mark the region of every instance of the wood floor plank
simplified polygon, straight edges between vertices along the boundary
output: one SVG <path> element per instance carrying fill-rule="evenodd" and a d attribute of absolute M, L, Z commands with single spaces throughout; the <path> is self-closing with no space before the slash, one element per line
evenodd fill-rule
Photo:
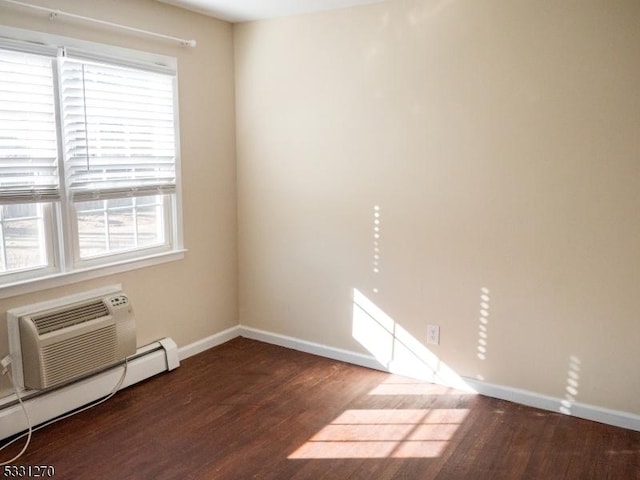
<path fill-rule="evenodd" d="M 57 479 L 145 479 L 172 480 L 177 479 L 350 480 L 435 480 L 640 479 L 640 433 L 454 390 L 246 339 L 238 338 L 184 361 L 179 368 L 123 390 L 104 404 L 36 432 L 28 451 L 17 463 L 21 465 L 55 465 Z M 8 459 L 21 448 L 20 442 L 1 453 Z"/>

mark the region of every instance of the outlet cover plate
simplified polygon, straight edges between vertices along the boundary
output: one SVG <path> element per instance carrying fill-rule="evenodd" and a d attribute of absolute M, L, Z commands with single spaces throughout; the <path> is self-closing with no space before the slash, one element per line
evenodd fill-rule
<path fill-rule="evenodd" d="M 436 325 L 431 324 L 427 325 L 427 343 L 430 344 L 434 345 L 438 345 L 440 341 L 440 329 L 439 325 Z"/>

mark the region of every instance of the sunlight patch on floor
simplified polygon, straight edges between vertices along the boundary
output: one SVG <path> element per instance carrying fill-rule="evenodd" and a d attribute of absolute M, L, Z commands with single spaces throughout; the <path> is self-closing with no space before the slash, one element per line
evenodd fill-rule
<path fill-rule="evenodd" d="M 459 427 L 469 413 L 468 409 L 360 409 L 358 410 L 346 410 L 328 425 L 323 428 L 308 441 L 289 456 L 290 459 L 386 458 L 431 458 L 440 456 Z"/>
<path fill-rule="evenodd" d="M 453 388 L 432 383 L 428 383 L 422 380 L 401 376 L 395 375 L 376 386 L 369 392 L 369 395 L 414 395 L 419 396 L 430 395 L 460 395 L 469 394 L 469 392 L 464 392 Z"/>

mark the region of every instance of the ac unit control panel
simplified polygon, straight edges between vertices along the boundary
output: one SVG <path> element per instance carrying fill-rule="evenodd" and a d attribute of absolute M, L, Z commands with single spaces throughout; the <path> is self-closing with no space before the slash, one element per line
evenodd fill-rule
<path fill-rule="evenodd" d="M 112 307 L 120 307 L 128 305 L 129 301 L 128 302 L 128 297 L 125 295 L 119 295 L 109 298 L 109 301 Z"/>

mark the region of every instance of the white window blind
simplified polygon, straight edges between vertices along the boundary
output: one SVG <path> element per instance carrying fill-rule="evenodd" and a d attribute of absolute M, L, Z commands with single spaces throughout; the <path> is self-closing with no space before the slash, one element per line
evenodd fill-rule
<path fill-rule="evenodd" d="M 58 157 L 53 82 L 52 59 L 44 56 L 6 50 L 0 50 L 0 204 L 21 203 L 56 200 L 60 198 L 58 171 Z"/>
<path fill-rule="evenodd" d="M 62 59 L 60 71 L 62 113 L 64 126 L 65 168 L 68 192 L 74 202 L 103 199 L 174 193 L 176 189 L 176 174 L 173 75 L 68 59 Z"/>

